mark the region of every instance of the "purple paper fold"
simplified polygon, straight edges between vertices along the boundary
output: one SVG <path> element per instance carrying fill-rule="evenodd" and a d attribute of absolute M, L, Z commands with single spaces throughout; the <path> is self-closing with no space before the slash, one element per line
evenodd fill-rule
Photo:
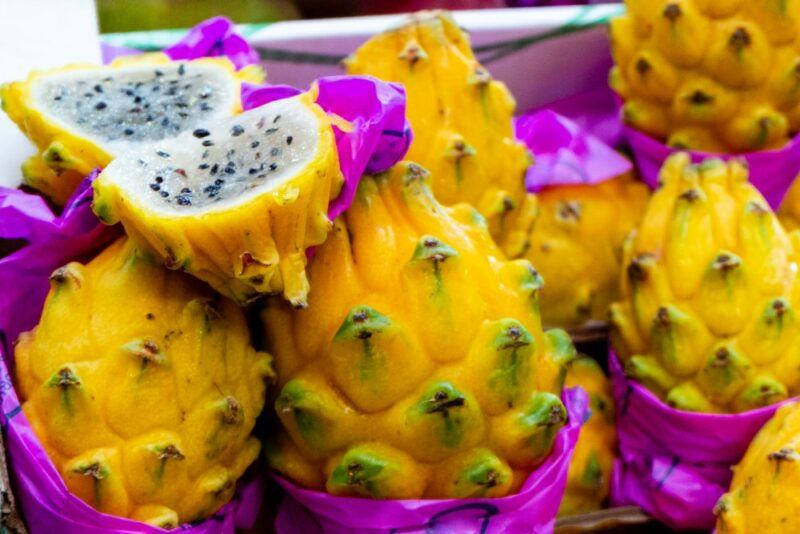
<path fill-rule="evenodd" d="M 457 532 L 490 532 L 494 534 L 551 533 L 564 490 L 569 464 L 582 424 L 588 413 L 588 396 L 581 388 L 564 390 L 562 397 L 569 415 L 569 421 L 556 437 L 552 451 L 546 460 L 532 472 L 517 495 L 494 499 L 402 500 L 386 501 L 332 496 L 326 493 L 300 488 L 284 478 L 276 476 L 276 480 L 286 493 L 278 514 L 275 525 L 277 534 L 292 534 L 298 532 L 308 534 L 371 534 L 394 532 L 421 532 L 434 533 Z"/>
<path fill-rule="evenodd" d="M 259 62 L 259 54 L 243 37 L 236 32 L 234 23 L 225 17 L 218 16 L 204 21 L 190 29 L 184 38 L 163 51 L 173 60 L 188 60 L 203 57 L 215 57 L 222 56 L 226 57 L 239 69 Z"/>
<path fill-rule="evenodd" d="M 713 529 L 715 522 L 713 508 L 717 501 L 728 488 L 732 477 L 731 467 L 740 461 L 755 434 L 784 402 L 756 410 L 734 414 L 710 414 L 681 411 L 670 407 L 642 385 L 627 378 L 616 355 L 610 350 L 609 367 L 616 410 L 616 421 L 620 454 L 615 463 L 611 483 L 611 500 L 613 505 L 635 505 L 675 529 Z"/>
<path fill-rule="evenodd" d="M 689 151 L 693 162 L 698 163 L 708 158 L 719 158 L 726 160 L 739 157 L 747 162 L 750 173 L 749 181 L 761 192 L 773 210 L 778 208 L 790 186 L 800 170 L 800 136 L 797 136 L 782 149 L 733 155 L 727 154 L 717 154 Z M 669 156 L 678 151 L 631 127 L 624 127 L 625 137 L 632 150 L 643 181 L 653 188 L 657 187 L 660 168 Z"/>
<path fill-rule="evenodd" d="M 405 117 L 406 98 L 404 88 L 399 84 L 384 82 L 368 76 L 332 76 L 320 78 L 315 82 L 318 88 L 317 103 L 328 113 L 345 119 L 353 127 L 347 132 L 334 125 L 340 168 L 344 177 L 344 183 L 341 193 L 329 204 L 329 218 L 334 219 L 348 208 L 352 201 L 362 174 L 383 172 L 402 159 L 407 151 L 413 137 L 409 124 Z M 261 85 L 243 84 L 242 103 L 245 110 L 255 108 L 273 101 L 294 96 L 300 93 L 299 89 L 284 85 Z"/>
<path fill-rule="evenodd" d="M 549 186 L 592 185 L 617 177 L 632 170 L 632 165 L 626 158 L 580 127 L 573 121 L 548 109 L 519 116 L 515 121 L 515 137 L 525 143 L 534 156 L 535 162 L 528 170 L 526 176 L 526 188 L 532 192 L 537 192 Z"/>
<path fill-rule="evenodd" d="M 56 532 L 60 534 L 129 533 L 158 533 L 164 530 L 131 520 L 102 514 L 68 492 L 56 469 L 41 446 L 21 409 L 9 370 L 13 367 L 13 354 L 11 346 L 21 332 L 29 330 L 37 324 L 49 287 L 49 277 L 53 270 L 73 260 L 86 261 L 119 235 L 119 229 L 102 225 L 91 211 L 91 181 L 98 174 L 96 170 L 80 185 L 59 216 L 55 216 L 41 197 L 12 189 L 0 188 L 0 239 L 24 239 L 29 244 L 0 260 L 0 355 L 0 401 L 2 405 L 0 420 L 4 428 L 10 468 L 16 483 L 15 489 L 29 532 Z M 233 533 L 236 528 L 245 528 L 252 525 L 261 506 L 262 480 L 254 478 L 240 485 L 235 498 L 212 518 L 196 524 L 184 525 L 180 529 L 197 534 Z"/>
<path fill-rule="evenodd" d="M 237 69 L 259 63 L 260 59 L 258 52 L 236 31 L 235 24 L 227 18 L 221 16 L 208 19 L 188 30 L 186 35 L 179 41 L 171 46 L 164 49 L 164 53 L 174 60 L 191 60 L 206 57 L 216 57 L 223 56 L 229 59 Z M 101 47 L 102 59 L 104 63 L 108 63 L 120 57 L 142 54 L 138 49 L 114 45 L 102 42 Z"/>

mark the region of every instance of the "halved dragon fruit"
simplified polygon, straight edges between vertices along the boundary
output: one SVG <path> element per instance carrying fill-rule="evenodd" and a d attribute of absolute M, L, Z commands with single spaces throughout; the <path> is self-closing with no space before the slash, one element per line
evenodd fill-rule
<path fill-rule="evenodd" d="M 171 61 L 165 54 L 148 54 L 118 59 L 108 66 L 77 65 L 31 73 L 26 81 L 7 84 L 0 89 L 4 110 L 41 151 L 22 166 L 26 184 L 41 191 L 58 204 L 63 204 L 81 180 L 94 168 L 105 165 L 115 156 L 139 144 L 157 141 L 194 128 L 199 124 L 233 115 L 241 110 L 240 89 L 242 81 L 260 81 L 264 74 L 255 66 L 237 71 L 227 58 L 204 58 L 192 61 Z"/>
<path fill-rule="evenodd" d="M 94 211 L 106 223 L 122 222 L 128 234 L 157 253 L 168 267 L 184 269 L 241 303 L 247 303 L 266 293 L 282 293 L 294 306 L 304 306 L 309 288 L 305 273 L 306 248 L 323 243 L 331 224 L 326 213 L 331 200 L 339 194 L 343 183 L 331 121 L 316 101 L 317 87 L 298 96 L 270 103 L 230 118 L 198 124 L 174 138 L 126 152 L 107 166 L 94 183 Z"/>

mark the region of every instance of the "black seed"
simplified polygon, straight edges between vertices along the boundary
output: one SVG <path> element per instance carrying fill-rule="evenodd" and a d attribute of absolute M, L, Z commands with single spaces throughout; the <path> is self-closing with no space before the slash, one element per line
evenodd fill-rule
<path fill-rule="evenodd" d="M 182 188 L 181 193 L 187 193 L 191 194 L 192 192 L 193 191 L 189 188 L 185 187 L 186 188 Z"/>
<path fill-rule="evenodd" d="M 125 136 L 130 136 L 134 134 L 134 130 L 130 129 L 131 128 L 126 128 L 123 132 Z"/>
<path fill-rule="evenodd" d="M 189 105 L 184 102 L 177 102 L 174 104 L 177 108 L 184 109 L 188 107 L 188 106 Z"/>
<path fill-rule="evenodd" d="M 96 84 L 94 87 L 95 92 L 99 93 L 103 93 L 103 88 L 100 84 Z"/>
<path fill-rule="evenodd" d="M 164 75 L 163 71 L 159 70 L 155 70 L 154 74 L 155 74 L 156 77 L 160 77 Z"/>
<path fill-rule="evenodd" d="M 170 154 L 160 150 L 156 152 L 158 156 L 159 156 L 163 158 L 169 158 L 170 156 Z"/>
<path fill-rule="evenodd" d="M 93 97 L 94 95 L 94 94 L 90 92 L 86 92 L 85 94 L 84 92 L 84 97 L 89 98 Z"/>
<path fill-rule="evenodd" d="M 56 96 L 55 95 L 54 100 L 59 101 L 62 99 L 62 96 Z"/>
<path fill-rule="evenodd" d="M 198 167 L 200 170 L 204 170 L 209 168 L 211 166 L 207 163 L 203 163 L 198 166 Z"/>
<path fill-rule="evenodd" d="M 177 115 L 182 118 L 187 118 L 189 116 L 188 113 L 184 112 L 181 112 L 177 113 Z"/>
<path fill-rule="evenodd" d="M 266 176 L 266 174 L 260 174 L 256 177 L 260 179 L 264 179 Z"/>
<path fill-rule="evenodd" d="M 278 164 L 276 163 L 271 163 L 269 166 L 269 170 L 271 171 L 275 171 L 278 167 Z"/>
<path fill-rule="evenodd" d="M 153 183 L 149 184 L 149 186 L 153 191 L 156 191 L 160 190 L 160 185 L 157 183 Z"/>
<path fill-rule="evenodd" d="M 225 170 L 226 173 L 229 174 L 234 174 L 235 172 L 235 168 L 233 167 L 226 167 Z"/>
<path fill-rule="evenodd" d="M 182 195 L 178 195 L 176 198 L 178 204 L 181 205 L 191 205 L 191 200 L 188 196 Z"/>
<path fill-rule="evenodd" d="M 168 83 L 173 86 L 179 83 L 178 80 L 170 80 Z"/>
<path fill-rule="evenodd" d="M 210 172 L 212 175 L 217 173 L 219 169 L 219 166 L 216 162 L 212 167 L 210 171 Z"/>
<path fill-rule="evenodd" d="M 141 96 L 136 96 L 133 101 L 137 104 L 140 104 L 142 101 L 143 100 Z"/>
<path fill-rule="evenodd" d="M 270 151 L 270 155 L 275 158 L 278 154 L 279 156 L 280 151 L 277 147 L 273 147 Z"/>
<path fill-rule="evenodd" d="M 185 84 L 184 87 L 185 90 L 189 90 L 192 86 L 191 84 Z"/>
<path fill-rule="evenodd" d="M 257 148 L 260 144 L 261 143 L 257 141 L 253 141 L 250 146 L 252 147 L 250 148 Z"/>
<path fill-rule="evenodd" d="M 206 90 L 207 91 L 203 91 L 197 96 L 202 99 L 206 99 L 210 97 L 211 96 L 211 92 Z"/>
<path fill-rule="evenodd" d="M 169 193 L 166 191 L 161 191 L 161 196 L 165 198 L 169 196 Z"/>
<path fill-rule="evenodd" d="M 158 85 L 156 85 L 152 87 L 152 92 L 159 92 L 160 90 L 160 86 Z"/>
<path fill-rule="evenodd" d="M 202 138 L 206 137 L 210 135 L 209 131 L 205 129 L 196 129 L 193 131 L 193 135 L 198 138 Z"/>
<path fill-rule="evenodd" d="M 185 65 L 183 64 L 181 64 L 178 69 L 178 73 L 181 77 L 182 76 L 185 74 Z"/>
<path fill-rule="evenodd" d="M 270 134 L 274 133 L 278 131 L 278 128 L 272 127 L 274 128 L 270 128 L 265 131 L 265 134 L 269 135 Z"/>
<path fill-rule="evenodd" d="M 210 111 L 213 109 L 208 103 L 204 102 L 200 105 L 201 112 L 202 111 Z"/>
<path fill-rule="evenodd" d="M 291 145 L 293 140 L 293 136 L 288 136 L 286 139 L 286 141 L 287 145 Z"/>
<path fill-rule="evenodd" d="M 132 89 L 127 89 L 123 92 L 128 96 L 134 96 L 135 93 L 134 92 Z"/>
<path fill-rule="evenodd" d="M 107 104 L 106 103 L 101 101 L 96 104 L 95 107 L 96 110 L 102 110 L 107 108 Z"/>
<path fill-rule="evenodd" d="M 165 127 L 168 126 L 170 121 L 169 120 L 167 117 L 164 117 L 161 122 L 161 125 Z"/>
<path fill-rule="evenodd" d="M 243 127 L 239 125 L 236 125 L 232 127 L 231 131 L 231 135 L 235 137 L 240 135 L 245 132 Z"/>
<path fill-rule="evenodd" d="M 226 181 L 223 179 L 216 179 L 214 183 L 216 185 L 220 185 L 224 183 Z"/>
<path fill-rule="evenodd" d="M 230 159 L 235 153 L 235 149 L 230 149 L 226 154 L 226 158 Z"/>
<path fill-rule="evenodd" d="M 206 147 L 209 147 L 214 145 L 213 141 L 209 140 L 206 140 L 202 142 L 202 145 Z"/>
<path fill-rule="evenodd" d="M 134 107 L 129 110 L 129 113 L 138 113 L 142 111 L 143 110 L 139 107 Z"/>
<path fill-rule="evenodd" d="M 259 169 L 257 168 L 250 168 L 248 172 L 251 175 L 253 175 L 259 172 Z"/>
<path fill-rule="evenodd" d="M 273 120 L 273 124 L 277 123 L 278 121 L 281 117 L 281 115 L 277 115 Z"/>
<path fill-rule="evenodd" d="M 163 182 L 163 177 L 159 176 L 156 176 L 155 181 L 155 182 L 160 184 L 161 183 Z"/>

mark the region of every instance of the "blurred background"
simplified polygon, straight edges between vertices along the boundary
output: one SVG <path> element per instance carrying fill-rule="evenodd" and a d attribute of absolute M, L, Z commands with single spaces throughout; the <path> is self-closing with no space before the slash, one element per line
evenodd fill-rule
<path fill-rule="evenodd" d="M 214 15 L 224 15 L 238 23 L 260 23 L 303 18 L 320 18 L 394 13 L 428 9 L 444 8 L 453 10 L 544 5 L 554 5 L 604 3 L 610 0 L 303 0 L 96 0 L 101 33 L 107 33 L 178 28 L 186 28 Z"/>

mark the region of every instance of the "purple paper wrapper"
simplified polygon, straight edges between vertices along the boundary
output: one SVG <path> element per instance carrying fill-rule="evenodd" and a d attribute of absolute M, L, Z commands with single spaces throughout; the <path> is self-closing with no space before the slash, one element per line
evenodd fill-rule
<path fill-rule="evenodd" d="M 636 505 L 674 529 L 713 529 L 715 522 L 713 508 L 717 501 L 728 489 L 732 476 L 731 467 L 740 461 L 754 436 L 782 403 L 751 411 L 734 414 L 710 414 L 681 411 L 670 407 L 639 383 L 627 379 L 615 352 L 609 352 L 609 368 L 616 411 L 616 420 L 620 456 L 615 462 L 611 483 L 611 500 L 613 505 Z"/>
<path fill-rule="evenodd" d="M 331 76 L 318 79 L 315 83 L 318 89 L 317 103 L 329 114 L 340 117 L 350 123 L 351 128 L 345 131 L 334 125 L 340 168 L 344 177 L 344 183 L 341 193 L 329 204 L 329 216 L 332 220 L 346 210 L 352 202 L 359 182 L 364 173 L 383 172 L 403 158 L 413 138 L 410 126 L 405 117 L 406 98 L 404 88 L 399 84 L 384 82 L 368 76 Z M 242 97 L 243 109 L 248 110 L 280 99 L 298 95 L 301 90 L 285 85 L 263 85 L 243 84 Z"/>
<path fill-rule="evenodd" d="M 68 492 L 59 474 L 43 449 L 21 409 L 9 370 L 13 368 L 13 354 L 11 345 L 21 332 L 32 329 L 38 322 L 44 301 L 49 290 L 49 277 L 53 270 L 72 260 L 86 260 L 119 235 L 118 228 L 101 225 L 91 210 L 91 180 L 97 175 L 96 171 L 79 186 L 60 216 L 55 216 L 41 197 L 13 189 L 0 188 L 0 239 L 24 239 L 28 244 L 0 261 L 0 356 L 0 402 L 2 409 L 0 420 L 6 434 L 10 468 L 16 484 L 16 494 L 23 510 L 28 530 L 32 532 L 55 532 L 67 534 L 120 533 L 158 533 L 164 530 L 128 519 L 102 514 Z M 252 526 L 261 504 L 263 480 L 254 478 L 241 484 L 234 499 L 210 519 L 198 523 L 183 525 L 180 529 L 194 534 L 233 533 L 236 529 Z"/>
<path fill-rule="evenodd" d="M 537 192 L 549 186 L 592 185 L 617 177 L 630 171 L 632 167 L 631 163 L 623 156 L 586 131 L 571 120 L 548 109 L 519 116 L 515 121 L 515 136 L 524 143 L 534 155 L 535 163 L 526 172 L 526 188 L 532 192 Z"/>
<path fill-rule="evenodd" d="M 276 480 L 286 493 L 274 525 L 278 534 L 292 534 L 300 531 L 306 534 L 370 534 L 393 532 L 447 533 L 452 532 L 489 532 L 496 534 L 551 533 L 564 491 L 569 464 L 582 424 L 588 416 L 588 396 L 581 388 L 564 390 L 562 397 L 569 415 L 569 421 L 556 437 L 552 452 L 544 462 L 532 472 L 518 493 L 507 497 L 491 499 L 403 500 L 386 501 L 355 498 L 337 497 L 321 492 L 299 488 L 286 479 L 276 476 Z"/>
<path fill-rule="evenodd" d="M 709 158 L 720 158 L 726 160 L 734 158 L 742 158 L 748 163 L 750 174 L 750 181 L 763 195 L 773 210 L 777 209 L 800 169 L 800 136 L 797 136 L 782 149 L 734 155 L 724 154 L 715 154 L 692 151 L 689 152 L 693 162 L 697 163 Z M 624 127 L 625 136 L 632 150 L 643 181 L 653 188 L 657 187 L 660 168 L 669 156 L 678 151 L 633 128 Z"/>
<path fill-rule="evenodd" d="M 173 60 L 190 60 L 205 57 L 226 57 L 239 69 L 259 62 L 260 58 L 258 52 L 240 35 L 236 31 L 234 23 L 225 17 L 216 17 L 206 20 L 191 28 L 183 38 L 173 45 L 162 51 Z M 119 57 L 142 54 L 140 50 L 101 42 L 102 61 L 107 64 Z"/>

